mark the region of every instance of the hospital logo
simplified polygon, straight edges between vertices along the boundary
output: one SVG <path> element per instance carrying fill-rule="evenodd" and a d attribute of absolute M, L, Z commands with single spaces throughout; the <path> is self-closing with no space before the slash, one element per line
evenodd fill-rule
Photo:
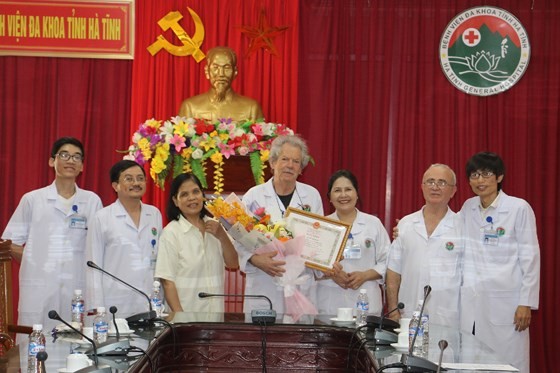
<path fill-rule="evenodd" d="M 458 89 L 468 94 L 480 96 L 488 96 L 503 92 L 510 88 L 518 82 L 527 69 L 530 55 L 530 48 L 528 36 L 523 26 L 517 18 L 505 10 L 495 7 L 486 6 L 471 8 L 455 16 L 447 26 L 442 35 L 439 48 L 441 67 L 448 80 Z"/>

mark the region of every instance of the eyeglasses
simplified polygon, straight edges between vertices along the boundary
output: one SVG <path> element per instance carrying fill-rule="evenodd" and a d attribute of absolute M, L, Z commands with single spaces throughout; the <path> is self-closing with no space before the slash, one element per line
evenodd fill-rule
<path fill-rule="evenodd" d="M 449 184 L 446 180 L 441 179 L 437 180 L 433 179 L 429 179 L 425 181 L 424 180 L 423 184 L 431 188 L 438 186 L 439 188 L 443 188 L 447 186 L 449 186 L 451 187 L 456 185 Z"/>
<path fill-rule="evenodd" d="M 145 176 L 137 176 L 135 179 L 134 177 L 130 175 L 127 175 L 122 178 L 122 182 L 129 184 L 131 184 L 135 182 L 135 181 L 139 183 L 144 183 L 146 180 Z"/>
<path fill-rule="evenodd" d="M 71 158 L 74 162 L 79 163 L 83 161 L 83 155 L 78 153 L 74 154 L 71 155 L 70 153 L 66 152 L 61 152 L 55 155 L 63 161 L 69 161 Z"/>
<path fill-rule="evenodd" d="M 475 171 L 477 172 L 472 172 L 469 176 L 470 179 L 475 180 L 479 178 L 481 176 L 485 179 L 489 178 L 495 174 L 491 171 Z"/>

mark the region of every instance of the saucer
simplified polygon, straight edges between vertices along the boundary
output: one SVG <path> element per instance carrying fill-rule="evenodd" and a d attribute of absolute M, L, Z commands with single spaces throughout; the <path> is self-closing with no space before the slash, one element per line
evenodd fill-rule
<path fill-rule="evenodd" d="M 333 317 L 329 319 L 336 325 L 347 326 L 354 325 L 355 323 L 355 319 L 347 320 L 340 320 L 336 317 Z"/>
<path fill-rule="evenodd" d="M 134 333 L 134 330 L 128 329 L 130 330 L 122 331 L 119 330 L 119 335 L 122 336 L 128 336 Z M 108 336 L 116 336 L 116 332 L 115 330 L 111 330 L 108 332 Z"/>
<path fill-rule="evenodd" d="M 65 367 L 61 368 L 59 368 L 57 369 L 59 373 L 73 373 L 77 371 L 82 369 L 87 368 L 87 367 L 71 370 L 70 370 Z"/>
<path fill-rule="evenodd" d="M 401 345 L 397 343 L 391 343 L 390 345 L 396 349 L 397 351 L 401 352 L 405 352 L 409 350 L 409 348 L 408 344 L 402 345 Z"/>
<path fill-rule="evenodd" d="M 81 347 L 91 347 L 91 342 L 88 341 L 88 340 L 80 338 L 64 337 L 59 337 L 58 340 L 66 342 L 75 343 L 79 345 Z"/>

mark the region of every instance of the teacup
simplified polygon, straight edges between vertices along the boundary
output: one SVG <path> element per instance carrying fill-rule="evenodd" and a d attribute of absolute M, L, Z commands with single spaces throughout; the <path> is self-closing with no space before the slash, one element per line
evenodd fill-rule
<path fill-rule="evenodd" d="M 408 333 L 410 321 L 411 321 L 411 318 L 402 318 L 399 320 L 400 328 L 401 332 L 407 331 L 406 332 Z"/>
<path fill-rule="evenodd" d="M 398 345 L 403 346 L 408 346 L 409 344 L 409 338 L 408 329 L 406 332 L 402 332 L 402 330 L 398 335 Z"/>
<path fill-rule="evenodd" d="M 120 334 L 121 333 L 126 333 L 130 332 L 130 329 L 126 319 L 118 318 L 116 318 L 115 321 L 117 325 Z M 109 333 L 114 334 L 116 333 L 115 327 L 113 321 L 112 323 L 112 319 L 109 323 Z"/>
<path fill-rule="evenodd" d="M 93 339 L 93 327 L 83 327 L 82 332 L 84 335 L 91 339 Z"/>
<path fill-rule="evenodd" d="M 337 317 L 338 321 L 349 321 L 353 320 L 353 308 L 338 308 L 337 311 Z"/>
<path fill-rule="evenodd" d="M 82 369 L 92 365 L 93 362 L 89 359 L 87 355 L 78 353 L 75 353 L 68 355 L 66 359 L 66 370 L 69 371 L 74 371 Z"/>

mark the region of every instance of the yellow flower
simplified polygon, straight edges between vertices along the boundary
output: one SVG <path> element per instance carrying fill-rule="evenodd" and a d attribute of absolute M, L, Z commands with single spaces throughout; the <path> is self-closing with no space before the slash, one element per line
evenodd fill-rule
<path fill-rule="evenodd" d="M 151 170 L 152 170 L 157 174 L 161 173 L 166 167 L 165 168 L 165 164 L 161 157 L 155 156 L 157 157 L 154 157 L 151 163 Z"/>
<path fill-rule="evenodd" d="M 268 161 L 269 157 L 269 155 L 270 151 L 267 149 L 265 149 L 260 151 L 260 158 L 262 162 L 264 162 Z"/>
<path fill-rule="evenodd" d="M 188 123 L 185 122 L 181 120 L 174 126 L 174 130 L 173 133 L 181 136 L 186 137 L 185 135 L 187 134 L 188 130 Z"/>
<path fill-rule="evenodd" d="M 254 230 L 258 231 L 262 233 L 267 233 L 268 231 L 268 227 L 266 225 L 262 224 L 257 224 L 254 226 Z"/>
<path fill-rule="evenodd" d="M 167 143 L 161 144 L 161 143 L 156 146 L 156 149 L 154 159 L 159 158 L 163 160 L 161 161 L 165 161 L 169 158 L 169 153 L 170 145 Z"/>
<path fill-rule="evenodd" d="M 232 224 L 238 222 L 248 230 L 248 231 L 252 229 L 252 224 L 254 219 L 247 214 L 243 208 L 236 201 L 232 204 L 226 203 L 221 197 L 208 202 L 206 206 L 210 212 L 214 215 L 215 218 L 223 218 Z"/>
<path fill-rule="evenodd" d="M 143 138 L 138 141 L 138 147 L 142 153 L 143 156 L 145 160 L 147 160 L 151 159 L 152 153 L 151 154 L 150 144 L 149 140 L 147 138 Z"/>
<path fill-rule="evenodd" d="M 223 157 L 221 153 L 219 152 L 214 152 L 216 153 L 212 154 L 210 158 L 212 162 L 216 163 L 217 164 L 221 163 L 223 161 Z"/>
<path fill-rule="evenodd" d="M 221 142 L 226 143 L 227 143 L 230 138 L 229 134 L 227 133 L 222 133 L 218 135 L 219 138 Z"/>
<path fill-rule="evenodd" d="M 145 122 L 146 126 L 151 127 L 157 129 L 159 129 L 161 125 L 162 121 L 159 121 L 154 119 L 150 119 Z"/>
<path fill-rule="evenodd" d="M 181 153 L 181 157 L 182 157 L 186 160 L 190 158 L 192 154 L 193 151 L 191 147 L 187 147 L 189 148 L 184 148 Z"/>
<path fill-rule="evenodd" d="M 208 138 L 208 139 L 201 141 L 199 146 L 202 147 L 207 151 L 216 147 L 215 139 L 211 137 Z"/>

